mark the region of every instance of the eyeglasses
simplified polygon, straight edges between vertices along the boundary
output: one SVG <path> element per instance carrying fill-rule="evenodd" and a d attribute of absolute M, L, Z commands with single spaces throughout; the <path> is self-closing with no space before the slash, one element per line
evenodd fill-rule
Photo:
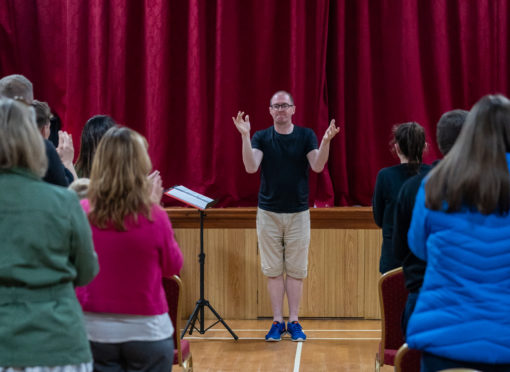
<path fill-rule="evenodd" d="M 284 103 L 282 104 L 274 104 L 270 106 L 272 109 L 277 110 L 285 110 L 290 107 L 292 107 L 295 105 Z"/>

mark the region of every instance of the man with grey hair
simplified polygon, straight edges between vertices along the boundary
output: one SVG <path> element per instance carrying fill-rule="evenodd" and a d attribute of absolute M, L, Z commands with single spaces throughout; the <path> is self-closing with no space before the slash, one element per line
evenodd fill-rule
<path fill-rule="evenodd" d="M 72 162 L 74 155 L 74 149 L 71 136 L 65 132 L 59 132 L 59 136 L 60 142 L 57 150 L 52 143 L 45 138 L 44 139 L 48 161 L 48 169 L 46 175 L 42 178 L 46 182 L 66 187 L 74 180 L 76 173 Z M 24 102 L 33 106 L 34 97 L 32 84 L 24 75 L 14 74 L 3 77 L 0 81 L 0 96 L 4 96 L 10 98 L 23 100 Z M 40 107 L 34 105 L 36 114 L 40 114 Z M 47 120 L 49 123 L 49 112 L 48 110 Z"/>
<path fill-rule="evenodd" d="M 24 75 L 14 74 L 3 77 L 0 81 L 0 95 L 10 98 L 20 97 L 28 103 L 30 103 L 34 100 L 33 93 L 33 85 Z"/>

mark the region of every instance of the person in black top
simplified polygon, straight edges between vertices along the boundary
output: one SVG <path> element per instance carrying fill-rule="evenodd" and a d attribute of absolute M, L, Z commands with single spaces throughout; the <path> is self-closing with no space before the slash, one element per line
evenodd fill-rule
<path fill-rule="evenodd" d="M 54 111 L 52 111 L 50 118 L 50 134 L 48 138 L 49 141 L 52 142 L 56 149 L 59 145 L 59 137 L 58 133 L 62 128 L 62 123 L 59 115 Z"/>
<path fill-rule="evenodd" d="M 339 131 L 333 119 L 325 133 L 318 149 L 316 136 L 311 129 L 297 126 L 291 122 L 295 109 L 293 98 L 288 92 L 278 91 L 271 97 L 269 111 L 273 119 L 274 125 L 264 130 L 257 131 L 250 142 L 250 127 L 249 116 L 240 111 L 233 120 L 242 137 L 242 157 L 247 173 L 255 173 L 261 165 L 261 179 L 257 217 L 257 234 L 263 274 L 268 278 L 268 286 L 273 314 L 273 323 L 269 332 L 265 337 L 266 341 L 280 341 L 282 333 L 289 332 L 293 341 L 303 341 L 307 338 L 298 322 L 298 313 L 302 292 L 303 280 L 307 275 L 308 250 L 310 238 L 310 220 L 308 196 L 308 176 L 310 166 L 314 172 L 322 172 L 329 155 L 330 142 Z M 283 301 L 286 293 L 289 306 L 289 321 L 286 329 L 283 320 Z"/>
<path fill-rule="evenodd" d="M 56 150 L 54 146 L 48 139 L 49 133 L 49 122 L 50 112 L 48 106 L 40 106 L 37 100 L 34 105 L 33 85 L 25 76 L 15 74 L 3 77 L 0 81 L 0 96 L 3 96 L 21 101 L 28 105 L 32 105 L 36 112 L 36 116 L 40 114 L 39 119 L 42 120 L 39 126 L 41 133 L 44 138 L 46 152 L 48 159 L 48 170 L 46 174 L 43 178 L 44 181 L 54 184 L 67 187 L 73 180 L 76 176 L 72 162 L 74 154 L 74 149 L 71 136 L 65 132 L 59 131 L 60 145 Z M 48 130 L 44 129 L 47 120 Z M 48 112 L 46 113 L 46 107 Z"/>
<path fill-rule="evenodd" d="M 71 144 L 71 153 L 61 154 L 62 149 L 64 145 L 69 149 L 70 136 L 61 131 L 59 134 L 61 141 L 60 147 L 56 149 L 51 141 L 47 140 L 50 134 L 50 122 L 51 112 L 47 103 L 36 100 L 34 100 L 32 104 L 35 110 L 36 116 L 36 122 L 41 133 L 44 139 L 45 146 L 48 159 L 48 169 L 43 179 L 46 182 L 66 187 L 76 178 L 76 175 L 72 161 L 74 150 Z M 67 159 L 66 164 L 64 164 L 62 159 Z"/>
<path fill-rule="evenodd" d="M 116 125 L 114 119 L 106 115 L 95 115 L 87 121 L 81 133 L 80 146 L 80 151 L 75 165 L 78 176 L 82 178 L 90 178 L 92 163 L 96 150 L 101 139 L 108 130 Z"/>
<path fill-rule="evenodd" d="M 392 246 L 393 222 L 393 215 L 395 202 L 400 188 L 405 181 L 416 174 L 426 171 L 431 167 L 422 163 L 422 155 L 426 145 L 424 128 L 416 122 L 409 122 L 394 126 L 393 131 L 392 150 L 398 155 L 401 164 L 381 169 L 377 175 L 373 198 L 373 215 L 376 224 L 382 228 L 383 239 L 379 269 L 382 274 L 400 266 L 400 262 L 394 258 Z"/>
<path fill-rule="evenodd" d="M 428 171 L 426 170 L 406 181 L 401 188 L 396 201 L 394 214 L 393 245 L 393 251 L 395 259 L 403 268 L 406 286 L 409 291 L 406 305 L 402 317 L 402 329 L 405 336 L 409 318 L 414 309 L 419 292 L 422 285 L 426 267 L 426 263 L 415 256 L 410 250 L 407 240 L 407 234 L 410 224 L 416 196 L 419 188 Z M 460 132 L 467 116 L 468 111 L 462 110 L 455 110 L 444 113 L 441 117 L 437 125 L 436 132 L 436 139 L 440 152 L 445 156 L 452 147 Z M 433 164 L 433 167 L 440 161 L 436 160 Z"/>

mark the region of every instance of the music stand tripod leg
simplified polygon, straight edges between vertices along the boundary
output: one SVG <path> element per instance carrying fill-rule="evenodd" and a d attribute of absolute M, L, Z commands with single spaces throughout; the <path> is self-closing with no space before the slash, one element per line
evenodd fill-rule
<path fill-rule="evenodd" d="M 238 340 L 238 337 L 226 323 L 220 315 L 219 315 L 208 301 L 205 301 L 205 305 L 209 308 L 216 317 L 223 325 L 229 332 L 236 341 Z"/>

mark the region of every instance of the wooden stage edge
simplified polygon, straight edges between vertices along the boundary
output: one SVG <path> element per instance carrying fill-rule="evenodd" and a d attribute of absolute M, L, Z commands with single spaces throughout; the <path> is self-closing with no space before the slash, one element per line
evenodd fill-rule
<path fill-rule="evenodd" d="M 311 216 L 311 229 L 378 229 L 378 226 L 373 222 L 372 207 L 330 207 L 328 208 L 310 208 Z M 206 210 L 206 214 L 204 220 L 204 228 L 226 228 L 230 229 L 241 228 L 256 228 L 256 207 L 241 207 L 239 208 L 211 208 Z M 169 208 L 165 208 L 174 228 L 180 229 L 187 228 L 200 228 L 199 213 L 196 209 L 190 208 L 184 208 L 173 207 Z"/>

